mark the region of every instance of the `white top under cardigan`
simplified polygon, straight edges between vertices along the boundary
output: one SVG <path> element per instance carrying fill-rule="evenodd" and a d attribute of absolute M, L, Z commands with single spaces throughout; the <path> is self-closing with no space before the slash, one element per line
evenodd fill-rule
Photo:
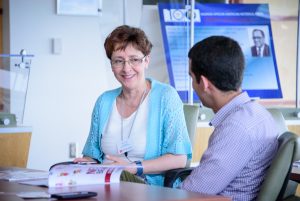
<path fill-rule="evenodd" d="M 149 103 L 149 99 L 147 95 L 146 97 L 139 107 L 138 112 L 136 118 L 135 117 L 137 110 L 133 113 L 127 118 L 123 118 L 123 139 L 129 139 L 133 146 L 132 150 L 128 152 L 127 159 L 124 154 L 119 154 L 117 146 L 121 141 L 121 131 L 122 127 L 121 118 L 122 118 L 117 109 L 116 105 L 116 101 L 114 102 L 112 112 L 107 124 L 105 127 L 102 137 L 101 144 L 102 149 L 105 155 L 114 155 L 122 158 L 126 161 L 132 162 L 138 160 L 142 161 L 144 158 L 146 146 L 147 121 Z M 105 157 L 103 163 L 109 163 L 112 161 L 108 161 Z M 132 128 L 131 135 L 130 133 L 131 126 L 133 126 Z"/>

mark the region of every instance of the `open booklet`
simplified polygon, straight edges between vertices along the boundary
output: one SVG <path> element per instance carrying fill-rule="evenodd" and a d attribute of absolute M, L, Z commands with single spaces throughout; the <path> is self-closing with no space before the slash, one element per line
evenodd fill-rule
<path fill-rule="evenodd" d="M 51 187 L 60 187 L 67 186 L 86 185 L 99 184 L 114 183 L 119 183 L 121 174 L 125 166 L 113 166 L 97 164 L 79 164 L 73 163 L 65 164 L 61 163 L 63 164 L 58 164 L 51 167 L 49 171 L 48 186 Z"/>

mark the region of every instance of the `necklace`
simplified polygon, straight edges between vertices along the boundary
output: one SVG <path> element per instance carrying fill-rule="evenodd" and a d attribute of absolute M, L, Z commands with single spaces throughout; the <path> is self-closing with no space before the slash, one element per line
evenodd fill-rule
<path fill-rule="evenodd" d="M 146 94 L 147 90 L 147 88 L 146 88 L 143 93 L 138 106 L 136 111 L 134 117 L 132 124 L 131 124 L 128 136 L 127 140 L 128 138 L 129 140 L 132 130 L 132 129 L 136 119 L 140 106 Z M 124 130 L 123 125 L 124 118 L 123 118 L 121 114 L 121 138 L 122 142 L 124 140 L 123 137 Z M 121 104 L 121 110 L 123 113 L 124 105 L 126 104 L 124 100 L 123 100 Z"/>

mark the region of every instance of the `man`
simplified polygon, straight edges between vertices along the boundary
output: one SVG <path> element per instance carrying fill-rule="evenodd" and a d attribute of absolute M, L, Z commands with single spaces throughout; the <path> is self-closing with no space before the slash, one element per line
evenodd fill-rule
<path fill-rule="evenodd" d="M 204 106 L 211 108 L 216 113 L 210 123 L 214 130 L 209 140 L 207 149 L 204 153 L 199 164 L 183 182 L 181 188 L 191 191 L 215 195 L 223 195 L 232 197 L 232 201 L 246 201 L 255 200 L 264 177 L 274 155 L 277 151 L 277 140 L 278 132 L 272 117 L 267 110 L 256 102 L 251 100 L 246 92 L 242 92 L 241 87 L 245 65 L 244 57 L 241 49 L 237 42 L 232 39 L 221 36 L 212 36 L 194 45 L 189 52 L 189 73 L 192 78 L 192 84 L 194 89 L 198 95 Z"/>
<path fill-rule="evenodd" d="M 270 49 L 268 45 L 266 44 L 265 43 L 265 36 L 263 31 L 259 29 L 254 29 L 252 33 L 253 40 L 254 42 L 254 46 L 251 47 L 251 52 L 253 57 L 263 57 L 270 56 Z"/>

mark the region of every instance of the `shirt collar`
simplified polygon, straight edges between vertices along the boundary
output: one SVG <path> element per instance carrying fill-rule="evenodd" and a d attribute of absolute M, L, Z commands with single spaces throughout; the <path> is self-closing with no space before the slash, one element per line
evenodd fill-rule
<path fill-rule="evenodd" d="M 262 46 L 258 47 L 255 48 L 258 50 L 260 50 L 258 49 L 263 50 L 265 45 L 263 44 Z"/>
<path fill-rule="evenodd" d="M 224 121 L 224 120 L 229 114 L 230 113 L 234 111 L 234 109 L 247 102 L 251 101 L 250 97 L 249 97 L 247 92 L 242 92 L 242 93 L 234 98 L 220 109 L 215 115 L 209 124 L 212 126 L 216 127 L 217 126 Z"/>

